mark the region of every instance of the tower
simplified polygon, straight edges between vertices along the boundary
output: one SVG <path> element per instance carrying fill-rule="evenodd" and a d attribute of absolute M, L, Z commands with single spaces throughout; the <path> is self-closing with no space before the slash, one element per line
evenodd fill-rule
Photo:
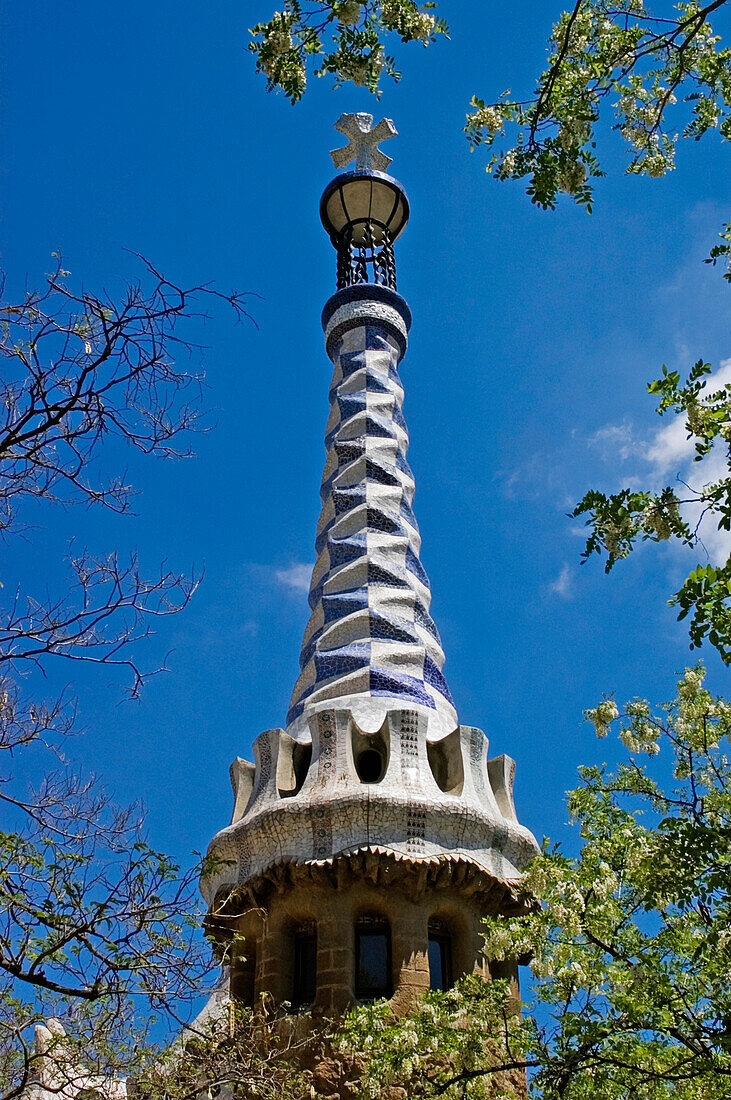
<path fill-rule="evenodd" d="M 485 914 L 520 912 L 518 885 L 522 867 L 538 849 L 532 834 L 518 823 L 512 799 L 513 761 L 505 755 L 490 759 L 483 731 L 460 723 L 443 673 L 444 656 L 430 608 L 430 586 L 420 560 L 420 537 L 413 511 L 414 481 L 406 456 L 408 441 L 399 368 L 406 351 L 412 313 L 396 290 L 394 245 L 410 218 L 404 187 L 386 171 L 392 161 L 377 146 L 397 132 L 388 119 L 373 128 L 370 114 L 343 115 L 336 125 L 349 143 L 331 154 L 337 169 L 354 168 L 333 178 L 321 198 L 321 220 L 337 253 L 337 290 L 322 310 L 326 349 L 333 366 L 315 565 L 309 593 L 310 615 L 285 728 L 261 732 L 254 744 L 254 764 L 237 758 L 231 771 L 234 794 L 233 821 L 210 842 L 212 863 L 201 884 L 216 928 L 231 939 L 231 993 L 252 1004 L 260 993 L 330 1016 L 357 1000 L 387 996 L 396 1012 L 408 1012 L 425 987 L 445 988 L 464 972 L 490 974 L 481 954 L 480 921 Z M 500 975 L 517 978 L 517 969 L 501 964 Z"/>

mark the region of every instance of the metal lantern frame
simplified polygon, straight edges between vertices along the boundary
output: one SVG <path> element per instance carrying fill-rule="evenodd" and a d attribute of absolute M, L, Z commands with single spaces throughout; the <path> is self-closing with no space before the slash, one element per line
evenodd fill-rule
<path fill-rule="evenodd" d="M 372 283 L 396 290 L 396 274 L 393 244 L 406 227 L 410 212 L 407 194 L 400 182 L 390 175 L 381 172 L 357 170 L 339 175 L 325 188 L 320 205 L 321 220 L 337 253 L 337 290 L 354 285 Z"/>

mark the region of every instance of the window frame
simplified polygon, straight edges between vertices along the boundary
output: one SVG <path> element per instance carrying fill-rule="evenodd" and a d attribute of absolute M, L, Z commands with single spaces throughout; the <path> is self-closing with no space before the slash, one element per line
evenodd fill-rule
<path fill-rule="evenodd" d="M 391 927 L 388 919 L 378 916 L 360 918 L 355 922 L 354 931 L 355 946 L 354 957 L 355 964 L 354 989 L 356 998 L 360 1001 L 369 1001 L 381 998 L 390 999 L 393 995 L 394 989 L 392 959 Z M 361 941 L 365 936 L 381 936 L 385 937 L 385 970 L 386 982 L 384 986 L 366 988 L 360 984 L 361 964 Z"/>
<path fill-rule="evenodd" d="M 317 972 L 318 942 L 317 927 L 314 922 L 309 922 L 295 930 L 292 939 L 292 1007 L 296 1012 L 313 1004 L 317 995 Z M 306 968 L 308 959 L 312 967 L 311 973 L 307 975 Z M 309 975 L 310 981 L 306 980 Z"/>
<path fill-rule="evenodd" d="M 430 926 L 428 930 L 427 951 L 427 958 L 429 966 L 429 989 L 445 991 L 451 988 L 454 984 L 452 950 L 452 937 L 448 928 L 440 927 L 436 928 Z M 435 985 L 433 979 L 430 948 L 432 943 L 438 944 L 439 950 L 440 974 L 441 985 Z"/>

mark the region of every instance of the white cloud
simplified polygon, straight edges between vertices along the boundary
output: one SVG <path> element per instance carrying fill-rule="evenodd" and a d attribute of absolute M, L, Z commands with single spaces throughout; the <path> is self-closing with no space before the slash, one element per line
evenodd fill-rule
<path fill-rule="evenodd" d="M 637 469 L 629 478 L 625 473 L 625 482 L 658 492 L 669 483 L 673 487 L 682 500 L 686 484 L 695 494 L 708 484 L 728 475 L 728 464 L 723 451 L 718 448 L 700 462 L 694 462 L 695 449 L 693 439 L 688 437 L 685 417 L 669 412 L 667 422 L 654 432 L 649 441 L 643 441 L 638 438 L 629 424 L 607 425 L 592 436 L 589 441 L 599 449 L 604 461 L 633 460 Z M 700 523 L 698 534 L 711 559 L 718 563 L 725 562 L 731 552 L 731 537 L 728 532 L 718 530 L 712 516 L 705 516 L 701 521 L 701 507 L 688 503 L 681 510 L 684 518 L 693 530 Z M 719 369 L 707 377 L 705 393 L 711 393 L 731 382 L 731 358 L 721 362 Z"/>
<path fill-rule="evenodd" d="M 625 461 L 637 453 L 639 442 L 635 437 L 633 428 L 629 422 L 625 421 L 620 425 L 608 425 L 594 433 L 589 439 L 589 444 L 597 448 L 605 461 L 618 459 L 621 461 Z"/>
<path fill-rule="evenodd" d="M 695 452 L 692 440 L 688 438 L 688 432 L 685 426 L 685 417 L 675 415 L 674 418 L 656 432 L 653 439 L 638 456 L 653 466 L 655 475 L 661 477 L 671 474 L 676 474 L 691 461 Z"/>
<path fill-rule="evenodd" d="M 310 583 L 313 567 L 312 563 L 295 563 L 286 569 L 276 570 L 274 573 L 274 580 L 283 587 L 299 593 L 309 591 Z"/>
<path fill-rule="evenodd" d="M 564 599 L 570 599 L 573 595 L 573 572 L 568 564 L 564 564 L 557 578 L 549 584 L 548 591 Z"/>

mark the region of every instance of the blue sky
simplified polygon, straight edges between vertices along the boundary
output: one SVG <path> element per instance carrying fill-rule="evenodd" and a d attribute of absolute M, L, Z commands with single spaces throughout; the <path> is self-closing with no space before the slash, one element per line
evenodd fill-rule
<path fill-rule="evenodd" d="M 248 27 L 271 12 L 266 0 L 109 5 L 7 1 L 0 12 L 3 43 L 0 250 L 10 292 L 40 281 L 58 248 L 77 285 L 116 291 L 141 271 L 127 249 L 142 253 L 180 284 L 205 281 L 257 292 L 250 304 L 258 329 L 215 309 L 201 336 L 208 346 L 191 364 L 205 367 L 211 430 L 195 440 L 196 458 L 164 464 L 111 448 L 108 468 L 126 469 L 140 491 L 132 518 L 82 510 L 29 512 L 33 544 L 9 541 L 4 548 L 4 592 L 57 590 L 64 584 L 63 555 L 71 537 L 94 552 L 138 550 L 151 572 L 164 557 L 175 568 L 205 567 L 205 580 L 187 612 L 165 622 L 139 658 L 151 666 L 169 651 L 169 673 L 152 681 L 137 704 L 122 701 L 123 678 L 56 665 L 42 690 L 75 684 L 86 734 L 69 746 L 69 755 L 105 778 L 119 800 L 145 799 L 152 842 L 184 858 L 230 820 L 229 763 L 265 728 L 282 724 L 297 671 L 317 516 L 330 371 L 319 322 L 321 307 L 334 289 L 335 257 L 318 220 L 318 196 L 333 174 L 328 151 L 341 142 L 331 126 L 342 111 L 367 110 L 393 118 L 400 133 L 387 147 L 411 200 L 412 220 L 397 249 L 399 285 L 415 316 L 403 373 L 422 551 L 447 660 L 445 672 L 462 721 L 486 729 L 494 752 L 516 757 L 518 816 L 537 834 L 576 843 L 567 827 L 563 792 L 574 784 L 577 765 L 612 757 L 613 745 L 598 742 L 580 714 L 605 692 L 663 700 L 674 695 L 674 674 L 696 658 L 665 600 L 689 561 L 669 547 L 642 551 L 605 579 L 599 560 L 580 567 L 581 531 L 565 514 L 587 488 L 669 482 L 687 470 L 683 438 L 665 431 L 644 388 L 664 362 L 682 371 L 701 356 L 716 365 L 731 358 L 726 285 L 703 261 L 728 213 L 728 158 L 717 139 L 680 147 L 677 170 L 663 181 L 624 177 L 618 138 L 601 141 L 610 178 L 598 182 L 595 212 L 589 217 L 566 199 L 553 214 L 532 208 L 520 185 L 490 181 L 482 152 L 470 154 L 461 130 L 471 94 L 529 93 L 558 5 L 531 3 L 503 7 L 444 0 L 453 38 L 427 50 L 413 45 L 401 53 L 403 81 L 385 85 L 380 105 L 361 89 L 339 89 L 320 79 L 297 108 L 266 91 L 246 49 Z M 728 674 L 708 651 L 711 688 L 726 691 Z"/>

